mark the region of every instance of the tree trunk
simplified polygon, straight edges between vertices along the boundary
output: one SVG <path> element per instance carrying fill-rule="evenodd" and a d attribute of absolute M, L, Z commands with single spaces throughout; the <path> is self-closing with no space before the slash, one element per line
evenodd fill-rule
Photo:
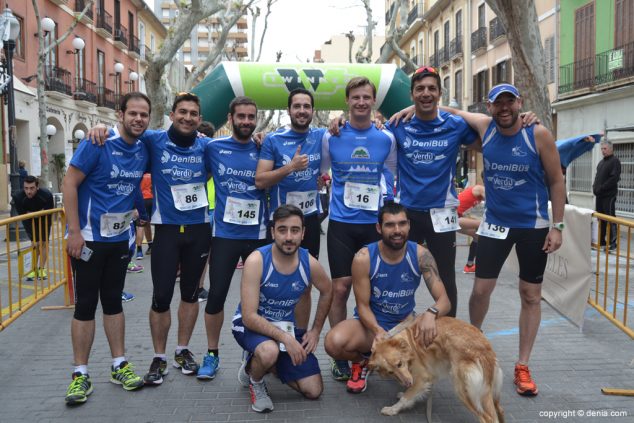
<path fill-rule="evenodd" d="M 400 47 L 400 41 L 407 29 L 407 19 L 409 2 L 406 0 L 398 0 L 398 5 L 390 19 L 389 29 L 386 35 L 386 41 L 381 53 L 378 63 L 386 63 L 393 51 L 402 61 L 406 63 L 407 69 L 411 71 L 415 70 L 417 66 Z M 396 25 L 396 18 L 398 14 L 400 23 L 398 27 Z"/>
<path fill-rule="evenodd" d="M 544 54 L 534 0 L 521 1 L 485 0 L 498 17 L 506 30 L 507 38 L 511 49 L 515 84 L 521 93 L 524 104 L 523 109 L 535 112 L 543 124 L 552 131 L 552 112 L 547 85 Z"/>
<path fill-rule="evenodd" d="M 189 37 L 196 24 L 223 9 L 225 2 L 218 0 L 191 0 L 191 3 L 181 2 L 176 3 L 179 11 L 179 15 L 171 26 L 160 50 L 148 60 L 148 66 L 144 76 L 147 94 L 151 101 L 153 110 L 151 115 L 150 128 L 162 128 L 166 109 L 169 102 L 168 91 L 163 76 L 168 65 L 172 61 L 178 50 Z"/>

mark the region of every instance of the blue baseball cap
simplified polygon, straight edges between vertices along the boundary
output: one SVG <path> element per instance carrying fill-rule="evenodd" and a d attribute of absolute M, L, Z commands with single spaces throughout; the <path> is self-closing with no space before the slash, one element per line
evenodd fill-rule
<path fill-rule="evenodd" d="M 512 85 L 507 83 L 502 83 L 504 84 L 499 84 L 495 86 L 489 91 L 488 96 L 488 101 L 492 103 L 496 100 L 499 95 L 503 93 L 509 93 L 516 97 L 520 97 L 519 91 L 516 87 Z"/>

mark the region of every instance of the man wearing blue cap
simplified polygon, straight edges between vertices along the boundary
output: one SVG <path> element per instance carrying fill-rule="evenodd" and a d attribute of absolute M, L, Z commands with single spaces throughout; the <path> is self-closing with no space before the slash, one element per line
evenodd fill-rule
<path fill-rule="evenodd" d="M 495 287 L 498 275 L 511 249 L 515 245 L 519 263 L 519 292 L 521 297 L 519 359 L 515 367 L 515 378 L 516 390 L 520 395 L 531 396 L 537 395 L 538 389 L 531 376 L 527 365 L 541 320 L 541 285 L 548 255 L 561 247 L 562 239 L 565 192 L 559 157 L 552 133 L 542 125 L 523 127 L 519 115 L 523 101 L 517 88 L 510 84 L 498 84 L 489 91 L 487 109 L 491 116 L 457 110 L 451 110 L 463 117 L 481 137 L 484 162 L 484 183 L 487 195 L 486 209 L 478 232 L 480 236 L 477 257 L 478 264 L 475 281 L 469 304 L 471 324 L 481 327 L 488 310 L 490 297 Z M 553 225 L 549 224 L 548 207 L 549 196 L 552 203 Z"/>

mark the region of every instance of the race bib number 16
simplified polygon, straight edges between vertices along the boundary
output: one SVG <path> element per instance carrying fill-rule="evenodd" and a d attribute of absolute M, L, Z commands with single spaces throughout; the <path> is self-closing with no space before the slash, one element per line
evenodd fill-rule
<path fill-rule="evenodd" d="M 377 211 L 380 197 L 380 188 L 376 185 L 364 184 L 362 183 L 346 182 L 344 188 L 344 205 L 350 208 L 372 211 Z"/>

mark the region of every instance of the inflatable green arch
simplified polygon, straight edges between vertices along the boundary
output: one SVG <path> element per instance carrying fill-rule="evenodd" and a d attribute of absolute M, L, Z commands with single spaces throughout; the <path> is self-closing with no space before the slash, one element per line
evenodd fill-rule
<path fill-rule="evenodd" d="M 222 62 L 200 83 L 192 90 L 200 98 L 203 118 L 218 127 L 226 123 L 230 101 L 237 96 L 245 95 L 252 98 L 260 109 L 271 109 L 286 110 L 288 93 L 295 88 L 302 87 L 311 91 L 315 97 L 315 110 L 345 110 L 345 86 L 350 79 L 357 76 L 365 76 L 377 86 L 377 98 L 376 107 L 385 116 L 390 116 L 395 112 L 412 104 L 410 97 L 410 78 L 394 64 L 325 64 L 316 63 L 296 64 L 284 64 L 278 63 L 268 64 L 245 62 Z"/>

